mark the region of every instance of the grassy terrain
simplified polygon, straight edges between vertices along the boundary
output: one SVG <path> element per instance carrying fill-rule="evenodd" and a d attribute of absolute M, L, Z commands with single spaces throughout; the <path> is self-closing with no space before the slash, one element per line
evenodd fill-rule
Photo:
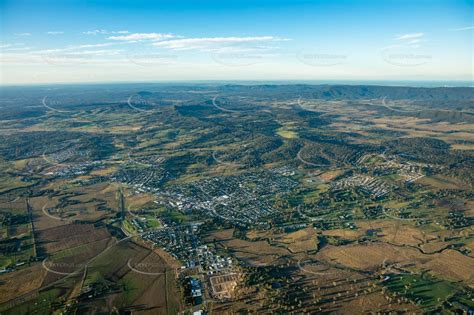
<path fill-rule="evenodd" d="M 182 310 L 182 288 L 176 279 L 198 274 L 207 283 L 207 272 L 179 266 L 186 264 L 174 260 L 169 246 L 167 256 L 152 253 L 139 238 L 122 239 L 139 231 L 130 221 L 135 215 L 146 219 L 146 229 L 159 228 L 161 222 L 176 234 L 185 223 L 201 223 L 192 233 L 197 245 L 205 245 L 233 261 L 231 272 L 241 272 L 245 278 L 237 287 L 235 299 L 206 303 L 218 313 L 269 313 L 281 314 L 434 312 L 441 311 L 460 312 L 455 303 L 471 306 L 473 243 L 472 239 L 473 213 L 471 202 L 474 183 L 472 141 L 474 123 L 468 113 L 472 96 L 464 90 L 382 87 L 282 85 L 246 86 L 181 86 L 137 85 L 96 89 L 63 87 L 49 91 L 76 113 L 56 112 L 23 104 L 36 104 L 44 91 L 16 93 L 15 106 L 1 106 L 0 149 L 0 269 L 24 260 L 30 263 L 11 272 L 0 275 L 0 291 L 6 300 L 31 291 L 33 298 L 11 309 L 10 313 L 64 313 L 65 304 L 80 305 L 69 313 L 124 313 L 141 311 L 175 314 Z M 77 267 L 92 258 L 83 281 L 65 281 L 35 296 L 40 285 L 61 279 L 61 275 L 46 272 L 41 263 L 44 257 L 52 264 L 63 262 Z M 158 104 L 149 112 L 136 111 L 123 102 L 124 95 L 135 95 L 141 90 Z M 238 217 L 243 213 L 254 219 L 267 209 L 272 214 L 245 223 L 215 216 L 208 205 L 213 202 L 222 202 L 218 206 Z M 25 207 L 27 197 L 31 200 L 35 233 L 41 249 L 41 256 L 33 260 L 32 231 Z M 394 98 L 393 106 L 399 109 L 418 109 L 417 113 L 401 112 L 379 105 L 385 95 Z M 74 212 L 75 223 L 48 216 Z M 125 208 L 130 210 L 122 223 L 119 189 L 123 192 Z M 356 177 L 377 179 L 371 187 L 364 179 L 352 185 L 347 179 Z M 184 213 L 171 204 L 179 199 L 190 209 Z M 229 112 L 213 106 L 211 101 L 217 94 L 222 108 L 234 109 Z M 373 191 L 381 187 L 389 193 L 377 198 Z M 425 175 L 411 183 L 405 181 L 408 175 Z M 160 271 L 155 275 L 137 272 L 131 264 L 144 271 Z M 258 181 L 263 174 L 273 174 L 271 180 Z M 430 100 L 422 105 L 412 103 L 417 98 Z M 235 174 L 242 177 L 236 182 L 226 181 Z M 263 197 L 254 191 L 272 191 Z M 199 260 L 186 250 L 189 259 Z"/>
<path fill-rule="evenodd" d="M 396 292 L 412 300 L 418 301 L 422 308 L 428 311 L 432 311 L 437 309 L 446 301 L 456 293 L 456 285 L 446 281 L 433 278 L 425 274 L 421 275 L 412 274 L 410 275 L 391 275 L 389 280 L 383 282 L 383 285 L 387 287 L 390 291 Z"/>

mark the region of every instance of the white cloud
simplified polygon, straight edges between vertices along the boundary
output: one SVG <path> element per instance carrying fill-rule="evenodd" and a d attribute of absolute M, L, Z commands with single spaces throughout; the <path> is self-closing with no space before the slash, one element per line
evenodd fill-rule
<path fill-rule="evenodd" d="M 13 35 L 18 36 L 31 36 L 31 33 L 26 32 L 24 33 L 16 33 Z"/>
<path fill-rule="evenodd" d="M 116 44 L 114 43 L 102 43 L 98 44 L 87 44 L 72 46 L 68 47 L 68 49 L 76 49 L 91 48 L 102 47 L 106 47 L 111 46 Z"/>
<path fill-rule="evenodd" d="M 474 28 L 474 26 L 467 26 L 469 27 L 465 27 L 454 29 L 454 31 L 462 31 L 473 30 Z"/>
<path fill-rule="evenodd" d="M 49 31 L 45 34 L 52 35 L 60 35 L 65 33 L 61 31 L 60 31 Z"/>
<path fill-rule="evenodd" d="M 399 35 L 394 39 L 399 40 L 410 40 L 419 39 L 423 37 L 424 35 L 424 33 L 410 33 L 406 34 Z"/>
<path fill-rule="evenodd" d="M 95 30 L 83 32 L 83 34 L 88 35 L 97 35 L 102 34 L 100 35 L 115 34 L 127 34 L 130 32 L 126 30 L 114 31 L 110 31 L 103 29 L 97 29 Z"/>
<path fill-rule="evenodd" d="M 1 47 L 3 51 L 28 51 L 32 49 L 32 47 L 15 47 L 11 45 L 7 47 Z"/>
<path fill-rule="evenodd" d="M 81 45 L 79 46 L 71 46 L 67 48 L 61 49 L 38 50 L 34 51 L 22 51 L 8 48 L 3 50 L 0 54 L 0 64 L 8 65 L 19 64 L 23 65 L 28 63 L 35 64 L 59 64 L 63 65 L 86 64 L 91 64 L 96 63 L 102 65 L 106 63 L 122 62 L 127 61 L 123 58 L 124 54 L 124 51 L 120 49 L 80 49 L 91 45 Z"/>
<path fill-rule="evenodd" d="M 232 54 L 233 53 L 243 53 L 243 54 L 247 53 L 251 54 L 252 53 L 257 53 L 261 54 L 264 53 L 268 55 L 269 51 L 278 49 L 278 47 L 272 46 L 259 45 L 245 46 L 239 45 L 241 46 L 227 46 L 215 48 L 205 49 L 201 49 L 204 51 L 216 52 L 225 54 L 226 53 Z"/>
<path fill-rule="evenodd" d="M 253 43 L 283 41 L 290 40 L 272 36 L 257 36 L 255 37 L 215 37 L 193 38 L 188 38 L 169 40 L 153 43 L 154 46 L 158 47 L 162 47 L 171 49 L 182 50 L 194 49 L 209 50 L 214 50 L 219 48 L 232 46 Z"/>
<path fill-rule="evenodd" d="M 413 39 L 408 42 L 408 44 L 416 44 L 421 42 L 422 40 L 419 38 L 415 38 L 417 39 Z"/>
<path fill-rule="evenodd" d="M 123 50 L 116 50 L 110 49 L 112 50 L 90 50 L 80 51 L 70 52 L 66 54 L 69 56 L 115 56 L 120 54 Z"/>
<path fill-rule="evenodd" d="M 113 40 L 131 41 L 138 40 L 160 40 L 165 39 L 174 38 L 175 36 L 171 34 L 153 33 L 134 33 L 132 34 L 120 36 L 111 36 L 106 39 Z"/>
<path fill-rule="evenodd" d="M 94 35 L 103 34 L 107 34 L 107 30 L 97 29 L 95 30 L 83 32 L 83 34 L 88 35 Z"/>
<path fill-rule="evenodd" d="M 425 34 L 420 32 L 417 33 L 410 33 L 398 35 L 394 38 L 395 42 L 391 45 L 382 48 L 382 51 L 390 50 L 395 49 L 395 50 L 402 49 L 418 49 L 423 46 L 419 45 L 427 41 L 428 40 L 424 39 Z"/>
<path fill-rule="evenodd" d="M 33 52 L 36 54 L 43 54 L 56 53 L 65 52 L 90 48 L 95 48 L 106 47 L 118 44 L 116 43 L 101 43 L 97 44 L 86 44 L 69 46 L 65 48 L 49 49 L 41 50 Z"/>
<path fill-rule="evenodd" d="M 18 46 L 24 46 L 24 43 L 20 43 L 4 44 L 0 43 L 0 49 L 8 48 Z"/>

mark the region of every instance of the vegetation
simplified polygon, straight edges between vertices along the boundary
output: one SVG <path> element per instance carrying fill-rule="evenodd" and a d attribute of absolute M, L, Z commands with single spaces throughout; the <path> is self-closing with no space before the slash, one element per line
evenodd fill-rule
<path fill-rule="evenodd" d="M 313 85 L 181 85 L 150 85 L 62 86 L 50 91 L 44 87 L 4 88 L 3 98 L 15 100 L 0 106 L 0 314 L 47 313 L 125 313 L 149 310 L 170 314 L 201 308 L 213 313 L 372 313 L 406 312 L 461 313 L 473 307 L 474 252 L 473 225 L 474 124 L 472 88 L 418 88 L 371 86 Z M 190 295 L 189 277 L 200 281 L 203 291 L 201 304 Z M 49 107 L 30 106 L 47 93 L 55 102 Z M 134 94 L 134 103 L 116 101 Z M 383 96 L 393 101 L 390 106 L 381 106 Z"/>

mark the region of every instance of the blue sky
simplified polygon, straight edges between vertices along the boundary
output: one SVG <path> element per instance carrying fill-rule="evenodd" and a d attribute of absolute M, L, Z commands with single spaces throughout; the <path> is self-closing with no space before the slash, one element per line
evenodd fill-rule
<path fill-rule="evenodd" d="M 135 81 L 248 80 L 472 80 L 473 66 L 473 27 L 474 1 L 403 1 L 245 1 L 66 1 L 46 1 L 0 0 L 1 84 Z"/>

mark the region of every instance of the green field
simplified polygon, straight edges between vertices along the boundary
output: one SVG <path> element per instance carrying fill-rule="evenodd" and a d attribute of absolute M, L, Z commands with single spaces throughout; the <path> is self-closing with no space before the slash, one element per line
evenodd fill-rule
<path fill-rule="evenodd" d="M 457 289 L 456 285 L 447 281 L 434 278 L 426 274 L 419 275 L 415 274 L 409 275 L 396 275 L 390 276 L 390 279 L 381 283 L 391 291 L 396 292 L 410 299 L 418 302 L 422 308 L 428 311 L 432 311 L 437 309 L 452 296 L 454 295 Z"/>

